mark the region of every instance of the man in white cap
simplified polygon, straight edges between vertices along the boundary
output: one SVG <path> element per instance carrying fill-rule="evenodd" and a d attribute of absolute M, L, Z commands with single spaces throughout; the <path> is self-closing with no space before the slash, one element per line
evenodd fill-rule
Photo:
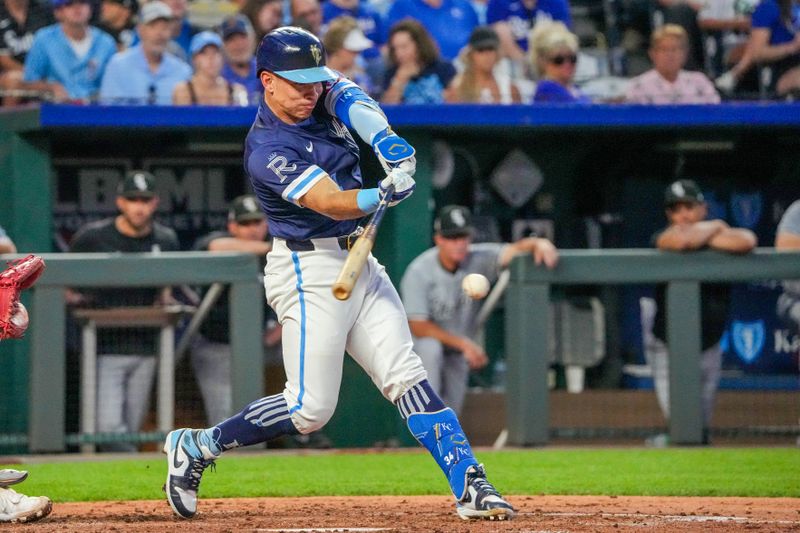
<path fill-rule="evenodd" d="M 140 11 L 137 29 L 140 39 L 138 44 L 113 56 L 104 75 L 100 90 L 100 102 L 111 104 L 146 104 L 171 105 L 173 92 L 175 85 L 190 78 L 192 73 L 191 67 L 177 57 L 167 51 L 172 35 L 173 14 L 169 6 L 158 0 L 145 3 Z"/>

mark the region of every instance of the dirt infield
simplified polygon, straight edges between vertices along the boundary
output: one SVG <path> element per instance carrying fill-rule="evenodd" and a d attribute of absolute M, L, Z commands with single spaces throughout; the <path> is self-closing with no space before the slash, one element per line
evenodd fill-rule
<path fill-rule="evenodd" d="M 512 496 L 508 498 L 519 510 L 517 518 L 509 522 L 464 522 L 455 516 L 450 498 L 439 496 L 424 497 L 335 497 L 223 499 L 201 501 L 198 516 L 190 521 L 175 519 L 166 501 L 75 503 L 56 503 L 52 515 L 42 522 L 12 527 L 0 526 L 1 531 L 102 533 L 111 532 L 159 533 L 164 532 L 245 532 L 249 533 L 317 531 L 360 532 L 549 532 L 613 532 L 640 530 L 669 532 L 800 531 L 800 500 L 789 498 L 610 497 L 584 496 Z"/>

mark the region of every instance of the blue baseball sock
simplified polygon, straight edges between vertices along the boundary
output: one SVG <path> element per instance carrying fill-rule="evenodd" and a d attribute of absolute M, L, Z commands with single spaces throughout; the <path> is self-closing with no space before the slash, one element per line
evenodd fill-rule
<path fill-rule="evenodd" d="M 423 380 L 404 394 L 396 403 L 412 434 L 431 454 L 447 478 L 453 493 L 459 501 L 464 497 L 466 489 L 466 471 L 469 467 L 477 464 L 468 441 L 453 410 L 446 407 L 427 381 Z"/>
<path fill-rule="evenodd" d="M 216 448 L 218 454 L 224 451 L 239 447 L 265 442 L 284 435 L 295 435 L 300 433 L 291 421 L 287 403 L 281 393 L 254 401 L 237 414 L 214 427 L 205 430 L 205 434 Z"/>

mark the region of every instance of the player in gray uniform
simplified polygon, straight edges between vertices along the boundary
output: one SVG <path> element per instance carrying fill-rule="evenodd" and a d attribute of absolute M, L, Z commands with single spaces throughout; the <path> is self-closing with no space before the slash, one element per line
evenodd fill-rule
<path fill-rule="evenodd" d="M 733 253 L 748 253 L 755 247 L 757 242 L 756 236 L 748 229 L 731 227 L 721 219 L 706 220 L 708 209 L 702 192 L 696 183 L 690 180 L 680 180 L 669 185 L 665 191 L 664 206 L 669 225 L 653 237 L 653 243 L 659 250 L 684 252 L 694 250 L 709 249 Z M 722 353 L 720 341 L 726 327 L 729 297 L 729 284 L 701 284 L 702 342 L 701 373 L 704 425 L 703 438 L 704 444 L 709 444 L 709 429 L 721 373 Z M 658 285 L 656 293 L 656 313 L 652 330 L 643 332 L 645 357 L 651 367 L 657 399 L 665 418 L 669 419 L 669 352 L 664 340 L 666 336 L 665 306 L 666 302 L 666 290 L 664 285 Z M 669 442 L 666 436 L 659 435 L 647 443 L 661 447 Z"/>
<path fill-rule="evenodd" d="M 779 250 L 785 250 L 800 251 L 800 199 L 791 204 L 780 220 L 776 233 L 775 248 Z M 777 312 L 779 317 L 795 331 L 800 331 L 800 279 L 782 281 L 784 291 L 780 296 L 777 303 Z"/>
<path fill-rule="evenodd" d="M 532 253 L 537 264 L 543 264 L 552 269 L 558 261 L 558 253 L 550 240 L 534 237 L 522 239 L 514 243 L 471 243 L 473 231 L 470 211 L 464 206 L 450 205 L 441 209 L 434 225 L 435 246 L 417 257 L 408 267 L 401 282 L 401 291 L 414 341 L 414 350 L 419 355 L 428 374 L 428 380 L 447 406 L 460 415 L 466 393 L 470 369 L 480 369 L 489 362 L 484 349 L 472 340 L 477 328 L 476 321 L 481 303 L 466 296 L 461 287 L 462 281 L 467 274 L 478 273 L 487 277 L 492 284 L 496 281 L 501 270 L 508 266 L 513 257 L 521 253 Z"/>
<path fill-rule="evenodd" d="M 800 251 L 800 200 L 796 200 L 789 207 L 780 220 L 776 234 L 775 246 L 776 250 Z M 779 297 L 777 303 L 777 313 L 784 323 L 796 333 L 800 333 L 800 278 L 791 280 L 783 280 L 783 292 Z M 800 436 L 796 442 L 800 447 Z"/>
<path fill-rule="evenodd" d="M 257 55 L 257 70 L 265 93 L 245 143 L 245 167 L 274 237 L 265 272 L 266 297 L 282 325 L 283 358 L 287 379 L 283 393 L 256 399 L 237 414 L 209 429 L 177 429 L 168 434 L 163 448 L 168 457 L 167 498 L 174 512 L 185 519 L 196 515 L 197 493 L 203 472 L 226 450 L 267 441 L 284 435 L 309 434 L 323 427 L 332 416 L 339 396 L 344 350 L 364 369 L 386 399 L 395 404 L 413 435 L 429 451 L 448 480 L 460 518 L 509 519 L 515 510 L 488 481 L 483 466 L 478 463 L 454 412 L 446 407 L 427 381 L 425 369 L 415 353 L 402 302 L 383 267 L 370 255 L 349 299 L 341 301 L 333 297 L 332 286 L 347 257 L 348 244 L 360 218 L 375 211 L 382 200 L 393 206 L 413 194 L 414 148 L 392 131 L 378 104 L 359 87 L 325 67 L 325 49 L 317 37 L 294 26 L 275 29 L 262 39 Z M 375 187 L 366 186 L 359 168 L 360 151 L 349 130 L 370 144 L 388 173 Z"/>

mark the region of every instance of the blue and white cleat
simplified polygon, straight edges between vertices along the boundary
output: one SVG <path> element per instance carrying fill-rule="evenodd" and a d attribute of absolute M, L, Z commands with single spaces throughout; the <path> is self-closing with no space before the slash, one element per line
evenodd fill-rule
<path fill-rule="evenodd" d="M 172 431 L 167 436 L 163 451 L 167 454 L 168 466 L 167 480 L 164 488 L 170 505 L 175 513 L 182 518 L 191 518 L 196 514 L 199 485 L 204 471 L 207 467 L 212 466 L 212 470 L 215 465 L 214 461 L 217 457 L 208 448 L 200 442 L 199 435 L 203 430 L 196 430 L 184 428 Z"/>
<path fill-rule="evenodd" d="M 483 464 L 469 467 L 466 471 L 466 492 L 463 498 L 456 503 L 456 509 L 459 516 L 464 520 L 477 519 L 502 520 L 511 520 L 516 512 L 512 505 L 505 501 L 496 489 L 487 480 Z"/>

